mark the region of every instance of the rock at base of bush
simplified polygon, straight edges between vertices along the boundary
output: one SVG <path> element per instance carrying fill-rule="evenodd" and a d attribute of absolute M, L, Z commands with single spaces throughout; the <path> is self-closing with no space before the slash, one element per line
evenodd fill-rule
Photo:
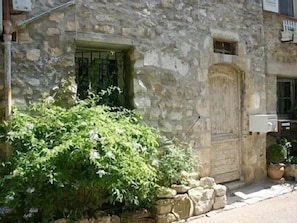
<path fill-rule="evenodd" d="M 215 210 L 223 208 L 226 206 L 227 200 L 226 196 L 223 196 L 219 197 L 215 197 L 214 203 L 213 205 L 213 209 Z"/>
<path fill-rule="evenodd" d="M 211 211 L 214 203 L 214 199 L 210 199 L 212 200 L 201 201 L 195 204 L 194 210 L 194 214 L 195 216 L 203 214 L 208 212 Z"/>
<path fill-rule="evenodd" d="M 170 213 L 171 214 L 161 215 L 157 215 L 156 220 L 157 218 L 157 223 L 169 223 L 177 221 L 178 219 L 174 214 Z"/>
<path fill-rule="evenodd" d="M 184 219 L 186 219 L 192 216 L 193 216 L 194 208 L 193 202 L 192 201 L 189 197 L 188 195 L 177 195 L 174 200 L 174 206 L 172 212 L 178 216 L 179 216 L 179 220 Z"/>

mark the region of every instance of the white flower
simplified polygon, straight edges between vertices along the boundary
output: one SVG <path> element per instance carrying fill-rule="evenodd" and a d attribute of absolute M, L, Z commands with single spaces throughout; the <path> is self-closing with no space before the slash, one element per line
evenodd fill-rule
<path fill-rule="evenodd" d="M 142 147 L 143 146 L 139 143 L 135 142 L 134 144 L 133 142 L 133 146 L 136 150 L 140 150 Z"/>
<path fill-rule="evenodd" d="M 121 135 L 124 131 L 124 130 L 120 128 L 116 128 L 115 130 L 116 134 Z"/>
<path fill-rule="evenodd" d="M 158 167 L 159 165 L 159 161 L 157 159 L 153 159 L 152 162 L 152 166 Z"/>
<path fill-rule="evenodd" d="M 27 123 L 26 126 L 27 129 L 32 130 L 34 128 L 34 124 L 32 123 Z"/>
<path fill-rule="evenodd" d="M 34 187 L 30 187 L 26 190 L 28 194 L 29 193 L 33 193 L 35 190 L 35 188 Z"/>
<path fill-rule="evenodd" d="M 94 140 L 98 140 L 99 138 L 99 137 L 96 131 L 95 130 L 91 130 L 90 132 L 89 130 L 89 135 L 90 139 Z"/>
<path fill-rule="evenodd" d="M 7 135 L 11 136 L 15 133 L 13 131 L 9 131 L 7 134 Z"/>
<path fill-rule="evenodd" d="M 135 142 L 134 144 L 133 142 L 133 147 L 140 152 L 145 152 L 147 149 L 147 147 L 143 147 L 140 143 Z"/>
<path fill-rule="evenodd" d="M 3 215 L 11 213 L 12 211 L 10 208 L 6 207 L 0 207 L 0 216 L 2 214 Z"/>
<path fill-rule="evenodd" d="M 111 159 L 115 159 L 115 155 L 110 151 L 109 150 L 106 154 L 106 158 L 107 157 Z"/>
<path fill-rule="evenodd" d="M 147 147 L 142 147 L 141 150 L 141 152 L 143 152 L 147 151 Z"/>
<path fill-rule="evenodd" d="M 30 208 L 29 213 L 37 213 L 38 212 L 38 208 Z"/>
<path fill-rule="evenodd" d="M 107 173 L 106 172 L 106 171 L 101 169 L 97 171 L 96 174 L 98 174 L 100 178 Z"/>
<path fill-rule="evenodd" d="M 26 213 L 28 214 L 24 214 L 23 217 L 23 218 L 27 219 L 32 217 L 34 215 L 31 213 Z"/>
<path fill-rule="evenodd" d="M 89 155 L 89 158 L 92 160 L 94 160 L 100 157 L 100 153 L 99 155 L 98 151 L 94 150 L 92 150 Z"/>
<path fill-rule="evenodd" d="M 8 195 L 4 198 L 7 200 L 14 200 L 14 196 L 12 195 Z"/>
<path fill-rule="evenodd" d="M 100 137 L 99 141 L 102 143 L 104 143 L 104 142 L 106 138 L 107 137 Z"/>

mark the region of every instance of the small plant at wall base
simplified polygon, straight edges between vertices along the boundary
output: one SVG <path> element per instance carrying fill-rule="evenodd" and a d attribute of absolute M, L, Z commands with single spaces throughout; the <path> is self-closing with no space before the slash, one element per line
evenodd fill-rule
<path fill-rule="evenodd" d="M 0 208 L 5 211 L 0 211 L 0 222 L 48 222 L 61 217 L 76 219 L 86 216 L 91 216 L 97 210 L 103 209 L 107 206 L 114 205 L 117 211 L 137 209 L 141 207 L 150 207 L 155 197 L 155 190 L 161 186 L 168 186 L 172 183 L 181 181 L 181 171 L 191 171 L 193 167 L 191 160 L 191 150 L 187 149 L 188 156 L 185 156 L 184 148 L 172 143 L 169 149 L 160 147 L 160 134 L 158 130 L 141 124 L 138 113 L 123 109 L 116 111 L 107 106 L 97 106 L 98 98 L 89 99 L 82 101 L 70 108 L 64 108 L 54 105 L 55 101 L 51 98 L 43 102 L 31 104 L 29 111 L 23 112 L 14 110 L 11 118 L 0 126 L 1 140 L 9 143 L 11 147 L 11 152 L 6 162 L 2 162 L 0 181 Z"/>
<path fill-rule="evenodd" d="M 266 159 L 268 167 L 267 169 L 268 175 L 271 178 L 275 179 L 279 179 L 282 177 L 283 177 L 285 169 L 284 170 L 285 164 L 282 163 L 286 161 L 288 149 L 287 147 L 290 145 L 285 141 L 281 141 L 278 143 L 272 144 L 266 148 Z"/>

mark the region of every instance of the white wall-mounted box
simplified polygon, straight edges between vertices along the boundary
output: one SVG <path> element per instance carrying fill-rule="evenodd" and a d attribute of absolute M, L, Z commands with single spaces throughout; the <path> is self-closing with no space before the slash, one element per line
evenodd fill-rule
<path fill-rule="evenodd" d="M 14 11 L 23 11 L 28 12 L 32 10 L 32 4 L 31 0 L 12 0 L 12 7 Z"/>
<path fill-rule="evenodd" d="M 278 130 L 278 126 L 277 115 L 275 114 L 256 114 L 254 115 L 250 115 L 249 118 L 249 131 L 252 132 L 258 132 L 262 133 L 273 132 L 277 132 Z"/>

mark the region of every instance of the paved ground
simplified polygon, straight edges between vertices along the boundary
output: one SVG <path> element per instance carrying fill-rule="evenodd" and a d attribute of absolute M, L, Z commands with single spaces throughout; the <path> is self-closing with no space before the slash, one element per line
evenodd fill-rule
<path fill-rule="evenodd" d="M 214 211 L 195 219 L 188 221 L 190 223 L 297 223 L 297 184 L 294 182 L 287 182 L 283 183 L 279 182 L 265 181 L 235 190 L 228 194 L 228 203 L 224 210 Z"/>

